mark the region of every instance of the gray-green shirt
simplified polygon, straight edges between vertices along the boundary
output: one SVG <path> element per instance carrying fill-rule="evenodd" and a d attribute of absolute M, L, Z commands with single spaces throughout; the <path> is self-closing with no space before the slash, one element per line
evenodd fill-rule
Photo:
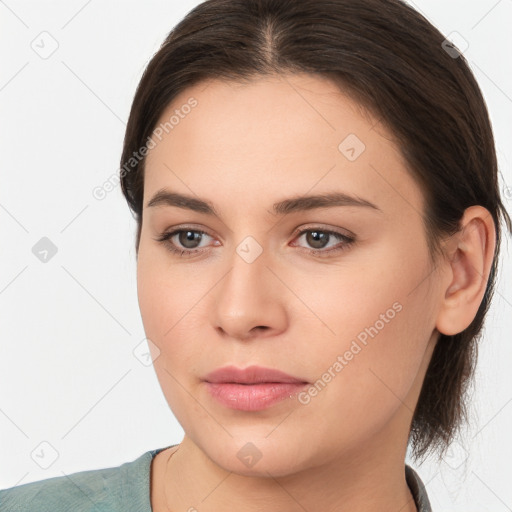
<path fill-rule="evenodd" d="M 21 485 L 0 491 L 0 512 L 151 512 L 150 493 L 150 472 L 151 462 L 155 455 L 171 446 L 146 452 L 136 459 L 116 467 L 84 471 Z M 431 507 L 423 484 L 416 472 L 406 464 L 406 479 L 415 501 L 418 512 L 431 512 Z"/>

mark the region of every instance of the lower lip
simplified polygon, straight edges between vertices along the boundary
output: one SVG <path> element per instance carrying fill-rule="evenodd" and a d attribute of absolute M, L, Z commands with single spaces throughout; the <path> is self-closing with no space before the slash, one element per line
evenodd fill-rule
<path fill-rule="evenodd" d="M 276 403 L 296 394 L 308 384 L 306 383 L 270 383 L 248 384 L 226 383 L 214 383 L 206 382 L 207 388 L 211 395 L 222 404 L 233 409 L 248 411 L 255 411 L 264 409 Z"/>

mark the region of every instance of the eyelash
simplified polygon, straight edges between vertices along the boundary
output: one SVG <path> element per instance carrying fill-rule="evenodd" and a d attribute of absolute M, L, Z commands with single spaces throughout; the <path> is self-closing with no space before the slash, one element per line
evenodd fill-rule
<path fill-rule="evenodd" d="M 354 237 L 351 237 L 335 231 L 318 229 L 316 228 L 309 228 L 298 232 L 295 237 L 298 238 L 304 234 L 312 232 L 318 232 L 330 235 L 340 239 L 344 243 L 340 246 L 327 250 L 304 249 L 310 254 L 314 256 L 327 257 L 331 255 L 348 249 L 356 241 Z M 190 257 L 202 251 L 202 249 L 178 249 L 175 245 L 171 243 L 170 239 L 176 235 L 183 232 L 191 232 L 203 235 L 212 236 L 202 230 L 184 227 L 179 229 L 163 233 L 158 237 L 155 240 L 164 244 L 170 252 L 176 254 L 180 257 Z"/>

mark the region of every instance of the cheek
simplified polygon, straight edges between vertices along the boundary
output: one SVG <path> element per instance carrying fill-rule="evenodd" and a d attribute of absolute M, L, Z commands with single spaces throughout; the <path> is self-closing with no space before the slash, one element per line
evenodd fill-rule
<path fill-rule="evenodd" d="M 212 286 L 207 284 L 207 280 L 198 276 L 197 270 L 186 271 L 184 265 L 174 264 L 164 251 L 149 248 L 141 242 L 137 266 L 137 289 L 139 306 L 146 336 L 156 345 L 158 356 L 154 361 L 154 366 L 161 383 L 165 382 L 167 386 L 179 386 L 166 371 L 177 377 L 196 370 L 198 347 L 198 326 L 205 326 L 205 295 Z"/>
<path fill-rule="evenodd" d="M 164 343 L 173 336 L 174 328 L 180 318 L 184 317 L 196 301 L 201 285 L 200 280 L 187 274 L 184 266 L 173 262 L 169 255 L 160 247 L 155 247 L 153 243 L 147 240 L 143 230 L 137 262 L 137 292 L 140 311 L 147 336 L 153 335 L 157 344 Z"/>
<path fill-rule="evenodd" d="M 190 289 L 183 274 L 178 271 L 169 271 L 168 265 L 162 265 L 158 251 L 147 250 L 141 241 L 137 265 L 137 287 L 139 306 L 146 336 L 150 341 L 154 369 L 164 396 L 171 410 L 182 425 L 188 425 L 187 419 L 194 410 L 195 404 L 190 398 L 189 392 L 183 388 L 188 386 L 187 379 L 190 379 L 190 372 L 194 373 L 197 355 L 194 351 L 192 322 L 197 322 L 197 315 L 193 306 L 198 300 L 194 297 L 198 294 Z"/>
<path fill-rule="evenodd" d="M 372 261 L 361 258 L 356 267 L 341 268 L 335 273 L 331 267 L 329 278 L 320 277 L 313 286 L 305 282 L 299 292 L 313 311 L 318 312 L 318 317 L 302 326 L 302 332 L 308 332 L 310 340 L 318 326 L 322 328 L 322 337 L 317 336 L 315 346 L 301 347 L 308 356 L 312 368 L 316 370 L 315 378 L 320 379 L 319 385 L 318 400 L 342 405 L 344 410 L 357 416 L 369 407 L 378 415 L 397 408 L 406 398 L 418 374 L 435 324 L 433 296 L 428 294 L 428 280 L 424 279 L 429 273 L 428 259 L 422 245 L 404 255 L 390 244 L 379 251 L 372 251 Z M 415 404 L 406 404 L 413 409 Z M 335 414 L 345 414 L 339 410 Z"/>

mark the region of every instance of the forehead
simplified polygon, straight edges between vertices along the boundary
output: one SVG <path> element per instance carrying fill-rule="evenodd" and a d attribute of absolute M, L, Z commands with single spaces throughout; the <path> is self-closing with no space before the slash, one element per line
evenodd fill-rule
<path fill-rule="evenodd" d="M 273 150 L 294 147 L 297 152 L 306 144 L 317 149 L 322 141 L 332 145 L 350 133 L 358 135 L 360 139 L 368 139 L 367 131 L 379 124 L 372 116 L 340 90 L 336 84 L 326 78 L 307 74 L 289 74 L 254 78 L 248 82 L 236 82 L 221 80 L 209 80 L 195 85 L 181 92 L 162 113 L 157 128 L 164 129 L 163 137 L 174 140 L 176 144 L 183 142 L 196 143 L 200 149 L 215 149 L 215 154 L 224 151 L 240 154 L 251 151 L 262 153 L 259 149 Z M 336 143 L 332 148 L 338 152 Z M 188 107 L 192 103 L 196 103 L 193 108 Z"/>
<path fill-rule="evenodd" d="M 357 194 L 363 193 L 370 200 L 396 202 L 397 197 L 421 204 L 422 197 L 407 170 L 401 154 L 391 134 L 364 108 L 341 91 L 334 82 L 319 76 L 294 74 L 259 78 L 247 83 L 212 80 L 196 84 L 180 93 L 163 112 L 159 120 L 160 134 L 152 137 L 155 144 L 146 157 L 145 198 L 161 187 L 192 188 L 203 196 L 221 186 L 224 194 L 262 193 L 276 191 L 303 194 L 314 188 L 316 192 L 335 188 Z"/>

